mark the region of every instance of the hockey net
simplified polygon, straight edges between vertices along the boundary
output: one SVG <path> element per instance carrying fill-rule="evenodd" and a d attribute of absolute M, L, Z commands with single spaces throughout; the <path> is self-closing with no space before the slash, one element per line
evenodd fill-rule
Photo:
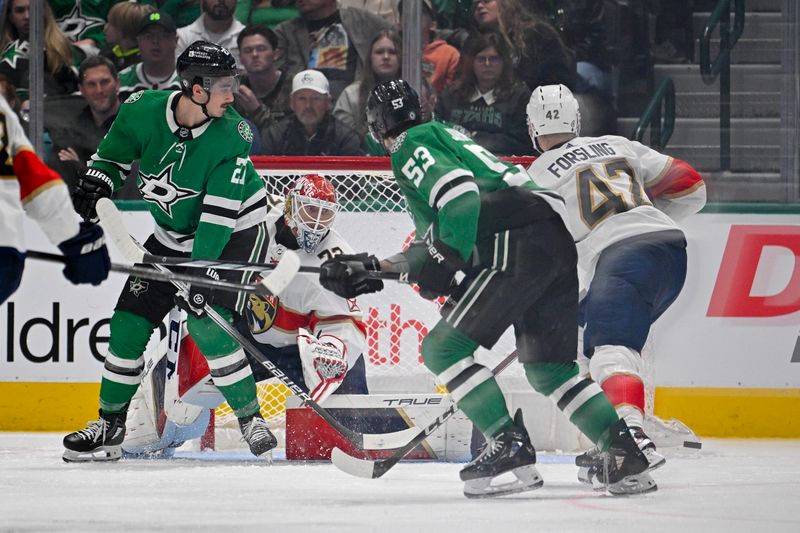
<path fill-rule="evenodd" d="M 395 253 L 413 238 L 413 225 L 405 210 L 405 201 L 392 176 L 389 157 L 253 157 L 256 168 L 265 179 L 268 193 L 282 196 L 289 185 L 304 174 L 320 174 L 330 179 L 336 188 L 342 208 L 334 226 L 356 252 L 367 251 L 381 258 Z M 438 319 L 438 304 L 419 297 L 408 285 L 388 282 L 380 293 L 358 297 L 367 332 L 366 372 L 370 394 L 446 392 L 435 383 L 434 376 L 423 365 L 420 353 L 422 339 Z M 563 427 L 562 415 L 546 401 L 535 406 L 539 426 L 532 431 L 546 448 L 574 449 L 581 446 L 577 432 Z M 261 410 L 271 427 L 280 430 L 284 423 L 285 403 L 290 391 L 276 379 L 257 384 Z M 513 406 L 524 406 L 535 394 L 525 378 L 522 365 L 513 364 L 497 378 Z M 509 330 L 491 350 L 480 349 L 475 358 L 490 369 L 515 349 L 513 334 Z M 235 441 L 239 440 L 238 423 L 229 406 L 224 404 L 216 410 L 215 423 L 218 432 L 230 431 Z M 509 158 L 509 162 L 527 167 L 533 158 Z M 654 387 L 651 379 L 648 387 L 651 413 Z M 551 412 L 540 413 L 544 409 Z"/>

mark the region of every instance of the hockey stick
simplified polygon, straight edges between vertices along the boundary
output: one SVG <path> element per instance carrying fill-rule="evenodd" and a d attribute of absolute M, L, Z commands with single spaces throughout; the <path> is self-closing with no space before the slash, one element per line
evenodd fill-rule
<path fill-rule="evenodd" d="M 276 378 L 280 381 L 351 444 L 355 447 L 364 450 L 365 442 L 370 443 L 380 442 L 383 434 L 363 434 L 355 432 L 344 426 L 315 401 L 301 388 L 290 379 L 284 372 L 262 353 L 250 340 L 246 338 L 207 304 L 205 308 L 206 313 L 215 323 L 235 340 Z M 296 269 L 300 259 L 292 252 L 288 251 L 289 255 L 285 254 L 274 271 L 261 282 L 267 286 L 272 294 L 278 294 L 290 283 L 294 274 L 280 267 L 288 257 L 292 257 L 298 262 L 291 265 Z M 98 203 L 97 210 L 101 224 L 105 227 L 104 217 L 109 216 L 113 218 L 118 211 L 109 212 Z M 187 291 L 187 285 L 173 278 L 171 283 L 180 290 Z M 173 274 L 168 268 L 158 264 L 153 264 L 154 268 L 169 275 Z M 129 242 L 141 252 L 141 245 L 129 236 Z"/>
<path fill-rule="evenodd" d="M 409 441 L 388 458 L 380 460 L 359 459 L 348 454 L 337 447 L 332 448 L 331 459 L 334 465 L 341 470 L 353 476 L 375 479 L 381 477 L 404 457 L 412 451 L 433 432 L 440 427 L 459 410 L 454 401 L 449 408 L 441 414 L 432 422 L 421 430 Z M 517 356 L 516 350 L 501 361 L 492 371 L 495 376 L 503 371 Z"/>
<path fill-rule="evenodd" d="M 244 261 L 222 260 L 211 260 L 153 255 L 135 245 L 128 233 L 118 209 L 111 200 L 104 198 L 97 202 L 97 209 L 98 213 L 102 210 L 104 214 L 101 218 L 103 229 L 126 259 L 132 263 L 149 264 L 156 264 L 197 268 L 212 268 L 226 270 L 240 270 L 261 271 L 276 268 L 274 263 L 252 263 Z M 366 271 L 366 276 L 370 278 L 397 281 L 407 283 L 407 278 L 400 273 L 392 272 Z M 307 273 L 321 273 L 321 267 L 301 266 L 298 272 Z"/>
<path fill-rule="evenodd" d="M 111 263 L 111 271 L 157 281 L 170 282 L 174 280 L 188 283 L 197 286 L 220 290 L 237 292 L 241 291 L 257 293 L 262 296 L 269 295 L 269 289 L 261 284 L 244 284 L 222 280 L 217 280 L 204 276 L 195 276 L 190 274 L 171 272 L 169 274 L 148 268 L 124 265 L 116 263 Z M 26 257 L 31 259 L 64 264 L 67 258 L 61 255 L 37 251 L 27 250 Z"/>

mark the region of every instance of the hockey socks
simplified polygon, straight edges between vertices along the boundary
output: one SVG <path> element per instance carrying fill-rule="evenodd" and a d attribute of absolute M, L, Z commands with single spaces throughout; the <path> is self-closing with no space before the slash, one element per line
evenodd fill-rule
<path fill-rule="evenodd" d="M 106 356 L 102 376 L 99 405 L 101 410 L 106 413 L 120 413 L 125 412 L 141 381 L 144 364 L 143 353 L 155 326 L 143 317 L 126 311 L 115 311 L 111 319 L 109 347 Z"/>
<path fill-rule="evenodd" d="M 609 429 L 619 418 L 615 410 L 602 390 L 594 381 L 579 376 L 577 362 L 569 363 L 525 363 L 524 367 L 528 380 L 537 392 L 548 396 L 582 432 L 602 449 L 608 448 L 609 440 Z"/>
<path fill-rule="evenodd" d="M 187 319 L 187 329 L 200 350 L 208 362 L 212 379 L 215 385 L 231 407 L 238 418 L 251 416 L 259 412 L 255 381 L 250 367 L 244 352 L 236 341 L 232 338 L 208 317 L 200 319 L 190 315 Z M 215 310 L 231 323 L 231 311 L 222 307 L 214 306 Z"/>
<path fill-rule="evenodd" d="M 437 375 L 437 380 L 446 387 L 458 406 L 484 435 L 491 436 L 512 422 L 506 406 L 505 399 L 490 369 L 475 362 L 472 354 L 478 348 L 478 344 L 442 320 L 431 330 L 422 342 L 422 354 L 425 365 Z"/>

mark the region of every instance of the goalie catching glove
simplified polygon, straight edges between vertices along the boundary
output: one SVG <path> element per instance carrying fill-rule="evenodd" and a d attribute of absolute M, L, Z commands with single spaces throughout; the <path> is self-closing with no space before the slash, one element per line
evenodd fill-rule
<path fill-rule="evenodd" d="M 322 334 L 319 339 L 301 327 L 298 331 L 297 344 L 303 369 L 304 379 L 310 395 L 315 402 L 321 402 L 336 390 L 343 381 L 348 369 L 348 364 L 345 354 L 346 348 L 344 344 L 338 337 Z"/>
<path fill-rule="evenodd" d="M 455 278 L 456 274 L 466 266 L 466 262 L 462 259 L 456 250 L 439 240 L 436 240 L 429 244 L 421 241 L 414 241 L 405 253 L 411 266 L 409 274 L 409 281 L 418 285 L 420 290 L 420 295 L 428 299 L 449 295 L 452 289 L 456 285 Z M 413 267 L 420 264 L 418 268 Z"/>
<path fill-rule="evenodd" d="M 379 279 L 367 278 L 366 271 L 380 271 L 380 263 L 376 256 L 363 253 L 350 255 L 346 254 L 340 254 L 326 261 L 321 265 L 320 284 L 325 288 L 343 298 L 350 299 L 363 294 L 378 292 L 384 288 L 383 281 Z"/>

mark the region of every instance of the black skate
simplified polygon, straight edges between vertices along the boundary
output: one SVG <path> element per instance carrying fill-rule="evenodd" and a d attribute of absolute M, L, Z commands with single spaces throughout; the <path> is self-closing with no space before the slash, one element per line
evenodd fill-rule
<path fill-rule="evenodd" d="M 644 432 L 641 428 L 633 426 L 629 426 L 629 430 L 634 440 L 647 459 L 649 466 L 647 470 L 649 472 L 663 466 L 666 462 L 665 457 L 657 452 L 655 444 L 652 441 Z M 600 450 L 595 447 L 576 457 L 576 464 L 579 468 L 578 475 L 578 479 L 583 483 L 592 484 L 590 470 L 594 467 L 601 467 L 603 461 Z"/>
<path fill-rule="evenodd" d="M 271 450 L 277 446 L 277 440 L 270 430 L 266 422 L 260 414 L 256 414 L 251 417 L 238 418 L 243 437 L 249 446 L 251 453 L 257 457 Z"/>
<path fill-rule="evenodd" d="M 100 417 L 95 421 L 89 422 L 85 429 L 69 434 L 62 440 L 66 449 L 63 455 L 63 461 L 70 462 L 115 461 L 120 459 L 122 455 L 121 445 L 124 439 L 126 430 L 125 425 L 126 413 L 116 414 L 107 414 L 100 411 Z"/>
<path fill-rule="evenodd" d="M 587 458 L 588 452 L 576 458 L 576 465 L 587 468 L 586 476 L 596 490 L 606 490 L 614 495 L 629 495 L 646 493 L 657 490 L 657 486 L 649 472 L 651 468 L 647 457 L 634 439 L 631 428 L 627 427 L 625 421 L 621 419 L 610 428 L 612 438 L 608 451 L 597 453 L 590 462 Z"/>
<path fill-rule="evenodd" d="M 465 482 L 464 493 L 467 498 L 484 498 L 512 494 L 536 489 L 543 485 L 543 480 L 535 466 L 536 460 L 536 452 L 523 425 L 521 411 L 518 410 L 514 418 L 514 422 L 488 441 L 486 446 L 478 457 L 461 470 L 460 477 Z M 516 479 L 493 485 L 492 482 L 507 472 L 513 474 Z"/>

